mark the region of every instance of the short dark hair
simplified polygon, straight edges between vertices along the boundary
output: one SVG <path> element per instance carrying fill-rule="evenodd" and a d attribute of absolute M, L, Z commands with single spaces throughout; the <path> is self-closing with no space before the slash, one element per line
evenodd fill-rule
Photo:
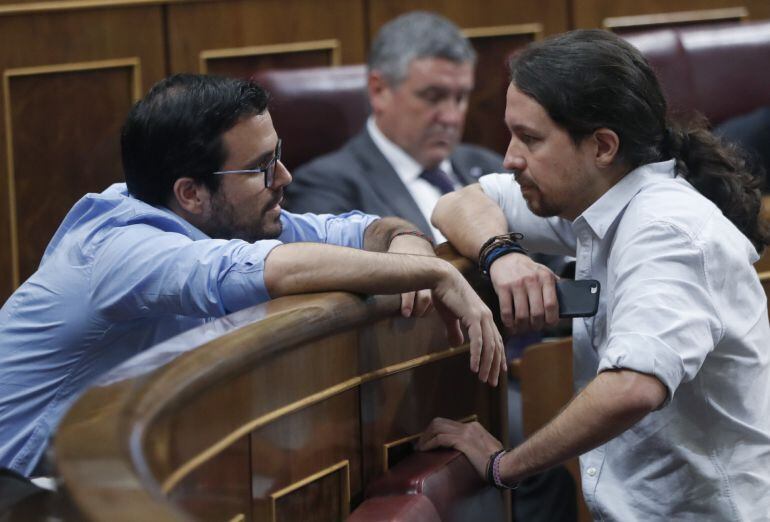
<path fill-rule="evenodd" d="M 221 136 L 243 118 L 263 113 L 266 109 L 269 96 L 265 90 L 251 81 L 206 75 L 178 74 L 162 80 L 154 85 L 145 97 L 133 106 L 123 126 L 121 136 L 122 159 L 125 178 L 129 192 L 136 198 L 153 205 L 166 205 L 171 197 L 175 181 L 182 177 L 189 177 L 204 184 L 214 193 L 219 188 L 219 178 L 212 173 L 221 168 L 226 156 Z"/>
<path fill-rule="evenodd" d="M 666 100 L 655 74 L 641 52 L 613 33 L 601 30 L 576 30 L 549 38 L 529 46 L 510 60 L 511 84 L 543 107 L 553 121 L 568 132 L 576 144 L 599 128 L 611 128 L 619 137 L 618 161 L 632 169 L 645 164 L 672 158 L 676 160 L 677 171 L 705 196 L 714 202 L 731 221 L 761 250 L 770 240 L 767 224 L 761 218 L 760 177 L 754 175 L 741 154 L 722 143 L 707 130 L 705 119 L 694 119 L 685 125 L 674 124 L 668 120 Z"/>

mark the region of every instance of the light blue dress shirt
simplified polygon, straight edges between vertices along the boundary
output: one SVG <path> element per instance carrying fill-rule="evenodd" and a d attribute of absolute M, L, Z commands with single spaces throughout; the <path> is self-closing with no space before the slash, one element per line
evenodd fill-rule
<path fill-rule="evenodd" d="M 278 239 L 254 242 L 212 239 L 168 209 L 153 207 L 128 195 L 124 184 L 115 184 L 100 194 L 87 194 L 69 212 L 44 253 L 39 269 L 11 296 L 0 311 L 0 465 L 30 476 L 45 450 L 48 440 L 66 409 L 96 377 L 146 348 L 213 319 L 270 299 L 263 278 L 264 261 L 271 250 L 282 243 L 310 241 L 361 248 L 366 227 L 378 217 L 353 212 L 341 216 L 281 213 L 283 231 Z"/>
<path fill-rule="evenodd" d="M 596 317 L 572 320 L 575 388 L 581 389 L 602 370 L 627 369 L 656 376 L 668 389 L 667 403 L 616 438 L 580 456 L 583 494 L 595 520 L 607 521 L 654 520 L 700 521 L 767 520 L 770 515 L 770 330 L 767 301 L 753 264 L 758 258 L 755 248 L 717 208 L 674 172 L 674 160 L 646 165 L 629 173 L 572 222 L 556 217 L 544 219 L 530 212 L 511 173 L 481 177 L 482 190 L 502 208 L 511 229 L 524 234 L 523 244 L 532 251 L 576 256 L 576 279 L 599 279 L 601 286 L 600 306 Z"/>

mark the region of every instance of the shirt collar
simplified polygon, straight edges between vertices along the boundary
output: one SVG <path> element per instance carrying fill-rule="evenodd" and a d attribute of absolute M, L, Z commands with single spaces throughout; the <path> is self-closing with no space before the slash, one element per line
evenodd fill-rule
<path fill-rule="evenodd" d="M 193 225 L 167 207 L 160 205 L 150 205 L 136 198 L 130 194 L 125 183 L 116 183 L 109 187 L 109 191 L 115 190 L 121 196 L 133 201 L 134 207 L 139 208 L 143 206 L 148 206 L 147 211 L 151 208 L 161 212 L 184 228 L 187 232 L 188 237 L 194 240 L 211 239 L 210 237 Z"/>
<path fill-rule="evenodd" d="M 417 179 L 424 170 L 422 166 L 409 155 L 406 151 L 386 137 L 378 127 L 373 117 L 370 116 L 366 125 L 370 136 L 380 151 L 396 172 L 405 185 Z M 452 171 L 451 163 L 448 158 L 442 161 L 438 166 L 446 173 L 451 175 Z"/>
<path fill-rule="evenodd" d="M 638 167 L 624 176 L 578 217 L 574 222 L 584 221 L 598 238 L 602 239 L 611 226 L 637 193 L 647 185 L 663 179 L 673 179 L 676 175 L 675 160 L 670 160 L 648 164 Z"/>

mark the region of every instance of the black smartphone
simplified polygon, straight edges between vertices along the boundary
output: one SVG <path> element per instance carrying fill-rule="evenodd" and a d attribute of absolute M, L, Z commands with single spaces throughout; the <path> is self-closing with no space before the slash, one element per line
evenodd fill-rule
<path fill-rule="evenodd" d="M 556 285 L 557 297 L 559 305 L 559 318 L 592 317 L 597 313 L 599 301 L 600 289 L 600 285 L 599 281 L 591 279 L 587 280 L 574 280 L 565 279 L 557 281 Z"/>

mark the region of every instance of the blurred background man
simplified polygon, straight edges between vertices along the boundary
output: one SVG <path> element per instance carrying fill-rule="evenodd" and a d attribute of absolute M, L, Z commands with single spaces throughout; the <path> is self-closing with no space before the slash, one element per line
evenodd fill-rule
<path fill-rule="evenodd" d="M 365 128 L 339 150 L 319 158 L 295 170 L 293 187 L 287 192 L 287 206 L 294 212 L 338 213 L 353 209 L 402 217 L 414 223 L 425 233 L 441 243 L 445 239 L 430 223 L 430 216 L 439 196 L 475 181 L 481 174 L 502 171 L 502 157 L 481 147 L 460 143 L 470 94 L 473 89 L 476 54 L 469 42 L 452 22 L 436 14 L 424 12 L 413 12 L 401 16 L 384 25 L 373 42 L 368 64 L 368 91 L 372 112 Z"/>

